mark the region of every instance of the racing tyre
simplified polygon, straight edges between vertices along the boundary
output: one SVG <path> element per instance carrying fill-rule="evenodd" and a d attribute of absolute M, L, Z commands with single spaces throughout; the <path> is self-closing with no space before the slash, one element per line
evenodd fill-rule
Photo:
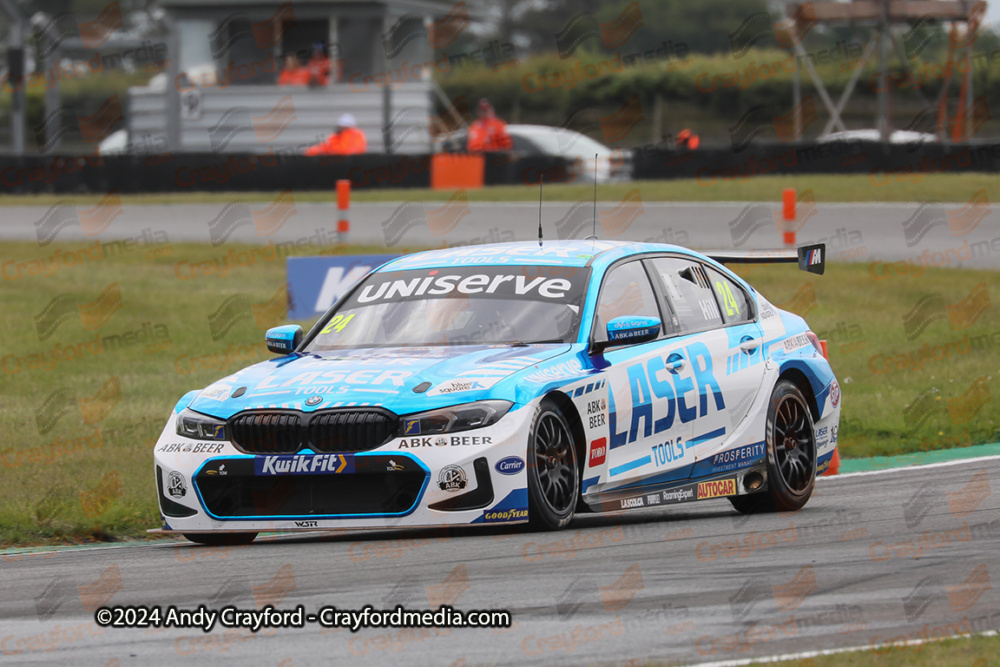
<path fill-rule="evenodd" d="M 556 530 L 562 528 L 571 523 L 580 493 L 580 486 L 576 450 L 568 423 L 558 408 L 550 401 L 543 401 L 534 419 L 528 443 L 528 466 L 529 522 L 535 528 L 545 530 Z"/>
<path fill-rule="evenodd" d="M 730 497 L 730 501 L 736 510 L 744 514 L 774 511 L 788 512 L 800 509 L 807 503 L 814 489 L 816 474 L 817 452 L 813 419 L 804 395 L 794 383 L 788 380 L 779 380 L 773 392 L 768 410 L 766 430 L 768 490 L 758 494 Z"/>
<path fill-rule="evenodd" d="M 258 533 L 254 532 L 247 533 L 242 532 L 238 533 L 199 533 L 183 534 L 184 537 L 190 541 L 207 546 L 239 546 L 248 545 L 254 541 Z"/>

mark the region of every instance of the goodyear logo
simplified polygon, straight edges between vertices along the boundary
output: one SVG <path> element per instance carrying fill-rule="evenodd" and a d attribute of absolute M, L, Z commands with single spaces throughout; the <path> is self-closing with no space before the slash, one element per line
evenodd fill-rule
<path fill-rule="evenodd" d="M 349 474 L 354 472 L 354 458 L 346 455 L 320 454 L 322 455 L 280 455 L 255 457 L 255 475 L 317 474 Z"/>
<path fill-rule="evenodd" d="M 493 511 L 484 512 L 483 516 L 484 522 L 499 521 L 507 521 L 528 520 L 528 509 L 509 509 L 511 510 Z"/>
<path fill-rule="evenodd" d="M 405 420 L 404 425 L 404 435 L 419 435 L 421 431 L 420 428 L 420 419 L 411 419 L 409 420 Z"/>
<path fill-rule="evenodd" d="M 704 499 L 717 497 L 734 495 L 736 494 L 735 479 L 731 478 L 729 479 L 712 481 L 699 483 L 697 495 L 698 499 Z"/>

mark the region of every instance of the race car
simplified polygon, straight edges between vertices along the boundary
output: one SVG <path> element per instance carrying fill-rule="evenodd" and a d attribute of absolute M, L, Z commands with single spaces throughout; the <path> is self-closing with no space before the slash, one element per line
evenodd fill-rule
<path fill-rule="evenodd" d="M 805 271 L 824 272 L 825 245 L 765 253 L 700 253 L 674 245 L 590 240 L 494 244 L 429 251 L 396 258 L 361 278 L 305 335 L 297 324 L 267 330 L 266 345 L 278 357 L 247 367 L 179 400 L 154 448 L 155 481 L 164 530 L 207 544 L 249 542 L 261 531 L 277 531 L 530 523 L 542 529 L 562 529 L 580 512 L 607 512 L 724 497 L 741 513 L 803 508 L 837 447 L 841 391 L 817 338 L 801 317 L 781 310 L 723 265 L 727 262 L 797 262 Z"/>

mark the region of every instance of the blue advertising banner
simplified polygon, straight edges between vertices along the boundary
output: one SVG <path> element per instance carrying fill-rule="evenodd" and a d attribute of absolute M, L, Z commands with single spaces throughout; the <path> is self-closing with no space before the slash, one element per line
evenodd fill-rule
<path fill-rule="evenodd" d="M 355 283 L 375 268 L 400 255 L 349 255 L 310 257 L 287 257 L 286 267 L 290 298 L 289 320 L 309 320 L 324 312 Z"/>

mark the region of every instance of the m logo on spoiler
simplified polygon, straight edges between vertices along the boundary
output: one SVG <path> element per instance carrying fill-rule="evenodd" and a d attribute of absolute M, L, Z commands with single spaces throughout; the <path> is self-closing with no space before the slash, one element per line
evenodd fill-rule
<path fill-rule="evenodd" d="M 352 456 L 344 455 L 323 454 L 319 455 L 289 455 L 259 456 L 255 458 L 255 475 L 321 474 L 349 474 L 354 473 L 354 461 Z"/>

